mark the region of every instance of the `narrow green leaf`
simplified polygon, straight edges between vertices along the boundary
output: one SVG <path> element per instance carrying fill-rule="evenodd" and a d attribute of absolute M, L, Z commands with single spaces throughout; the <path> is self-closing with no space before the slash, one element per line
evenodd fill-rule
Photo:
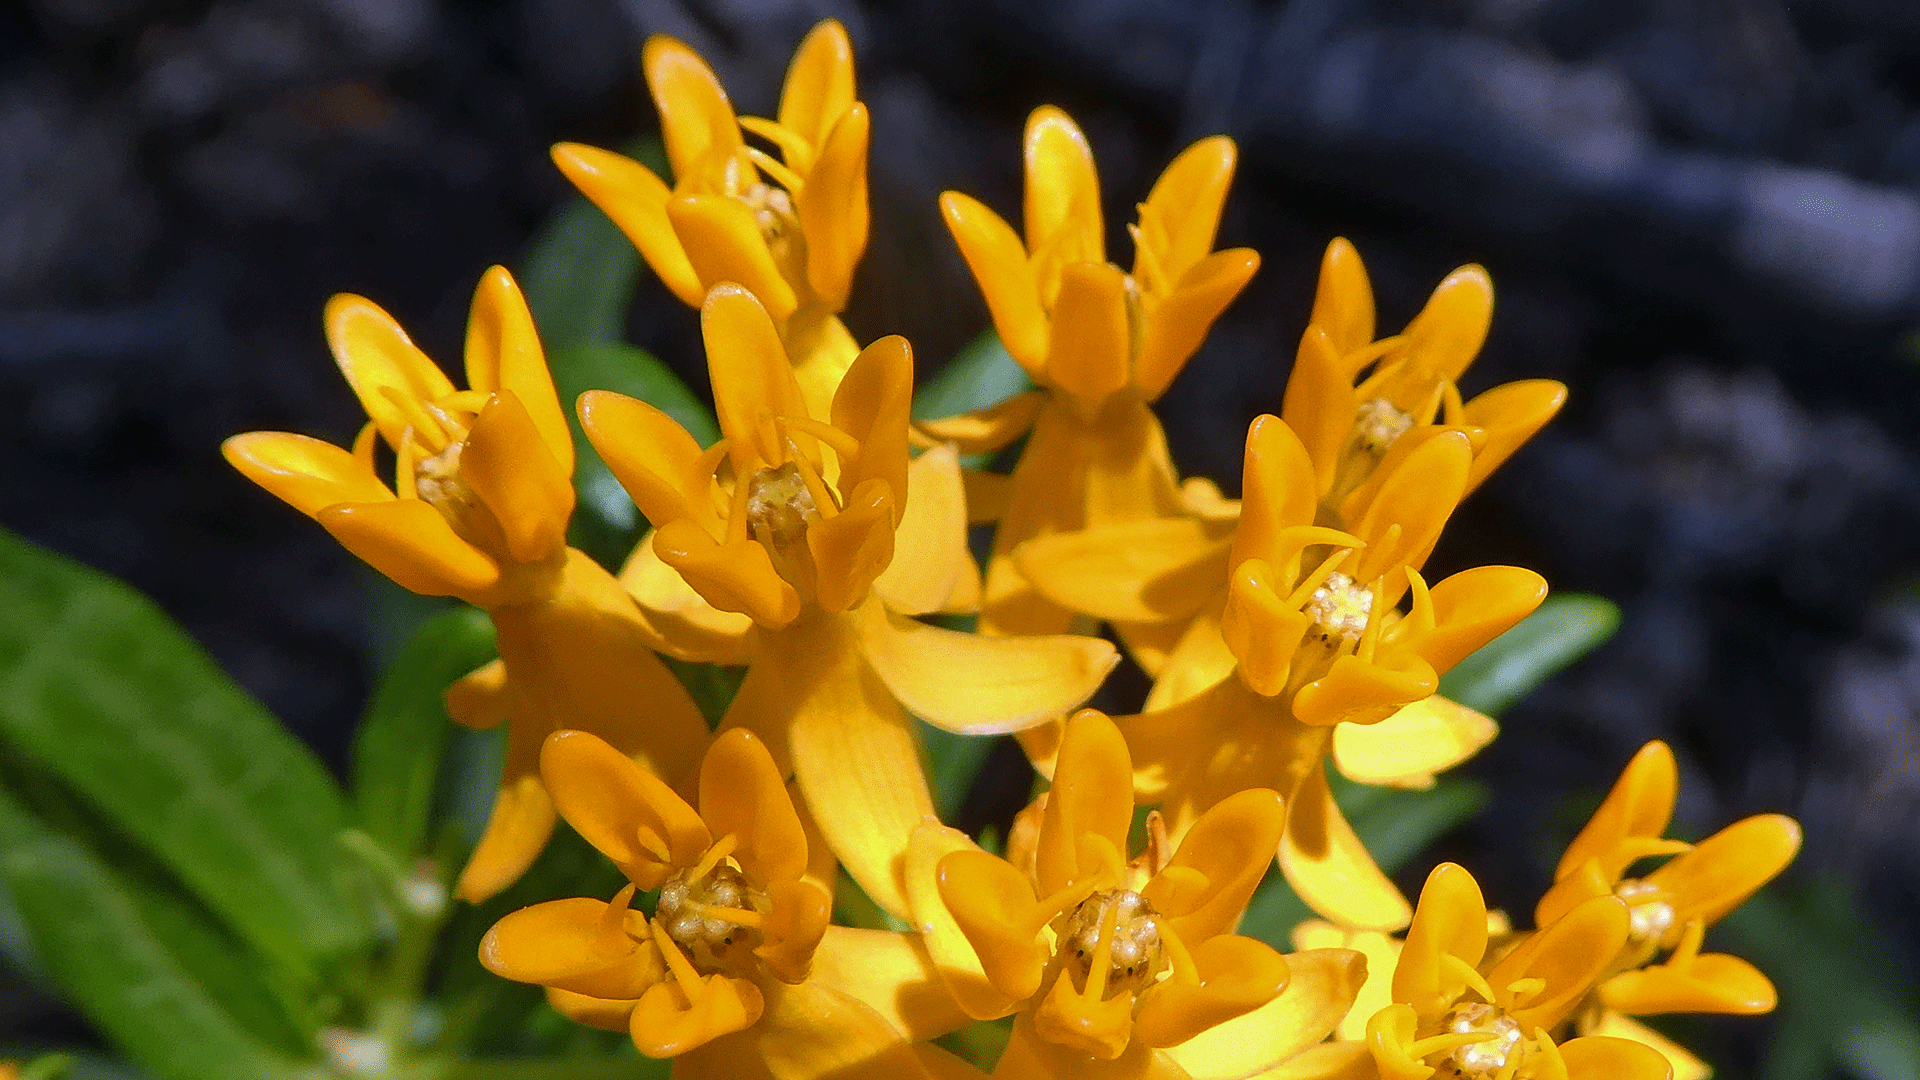
<path fill-rule="evenodd" d="M 929 756 L 930 778 L 936 809 L 941 820 L 951 822 L 955 820 L 985 761 L 997 740 L 992 737 L 956 735 L 920 721 L 918 726 Z"/>
<path fill-rule="evenodd" d="M 569 199 L 552 217 L 534 241 L 517 275 L 544 346 L 549 351 L 578 345 L 615 343 L 624 337 L 626 313 L 640 275 L 641 259 L 629 239 L 596 207 L 582 197 Z"/>
<path fill-rule="evenodd" d="M 1380 868 L 1390 875 L 1397 873 L 1446 833 L 1469 820 L 1485 807 L 1490 798 L 1483 784 L 1462 778 L 1442 778 L 1430 789 L 1406 790 L 1355 784 L 1337 776 L 1332 777 L 1337 801 Z"/>
<path fill-rule="evenodd" d="M 0 664 L 0 738 L 76 794 L 111 826 L 151 854 L 242 937 L 267 957 L 308 976 L 363 939 L 364 928 L 344 903 L 335 876 L 335 839 L 346 815 L 340 794 L 316 760 L 276 720 L 230 681 L 176 625 L 142 596 L 118 582 L 5 533 L 0 537 Z"/>
<path fill-rule="evenodd" d="M 1458 664 L 1442 679 L 1441 692 L 1454 700 L 1496 717 L 1547 679 L 1604 643 L 1619 625 L 1619 608 L 1610 601 L 1590 595 L 1569 594 L 1551 596 L 1532 615 Z"/>
<path fill-rule="evenodd" d="M 124 1053 L 165 1080 L 252 1080 L 278 1080 L 301 1075 L 302 1065 L 249 1035 L 156 936 L 146 916 L 124 888 L 77 840 L 49 830 L 4 792 L 0 794 L 0 872 L 21 911 L 40 955 L 72 998 Z"/>
<path fill-rule="evenodd" d="M 662 655 L 662 659 L 688 692 L 702 712 L 710 727 L 717 729 L 744 679 L 747 669 L 743 666 L 720 666 L 688 662 Z"/>
<path fill-rule="evenodd" d="M 366 711 L 354 740 L 351 799 L 360 828 L 400 860 L 423 853 L 436 776 L 450 725 L 443 694 L 452 683 L 494 656 L 492 623 L 482 611 L 463 607 L 438 616 L 421 627 L 384 675 Z"/>
<path fill-rule="evenodd" d="M 1011 357 L 993 330 L 988 329 L 965 346 L 935 374 L 917 389 L 912 411 L 915 418 L 927 420 L 944 418 L 995 404 L 1033 387 L 1025 372 Z"/>

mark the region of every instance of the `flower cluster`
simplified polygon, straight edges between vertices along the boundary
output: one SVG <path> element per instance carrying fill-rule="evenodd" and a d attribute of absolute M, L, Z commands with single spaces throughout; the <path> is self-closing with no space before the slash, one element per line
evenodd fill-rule
<path fill-rule="evenodd" d="M 1421 788 L 1495 737 L 1493 720 L 1438 693 L 1442 674 L 1534 611 L 1547 584 L 1521 567 L 1478 566 L 1430 583 L 1421 571 L 1456 506 L 1560 408 L 1565 388 L 1548 380 L 1506 383 L 1466 400 L 1458 386 L 1491 323 L 1492 283 L 1477 265 L 1452 272 L 1402 332 L 1378 337 L 1371 287 L 1354 247 L 1333 240 L 1283 401 L 1248 429 L 1240 500 L 1176 471 L 1152 407 L 1259 266 L 1252 250 L 1213 248 L 1237 153 L 1229 138 L 1206 138 L 1176 157 L 1140 206 L 1130 270 L 1109 261 L 1093 151 L 1066 113 L 1044 106 L 1026 124 L 1023 233 L 976 200 L 950 191 L 939 204 L 1006 349 L 1034 389 L 964 414 L 913 422 L 914 357 L 901 336 L 858 345 L 840 320 L 867 237 L 867 117 L 844 30 L 827 21 L 799 46 L 774 120 L 738 116 L 705 62 L 680 42 L 655 37 L 643 51 L 673 182 L 618 154 L 566 143 L 553 149 L 559 168 L 628 235 L 668 289 L 699 312 L 721 439 L 708 446 L 649 402 L 595 390 L 576 403 L 582 429 L 651 527 L 616 576 L 567 544 L 574 448 L 527 306 L 507 270 L 489 270 L 473 303 L 461 391 L 370 301 L 341 295 L 327 307 L 327 340 L 370 420 L 350 449 L 283 432 L 234 436 L 228 460 L 402 586 L 482 607 L 496 626 L 500 657 L 447 690 L 449 713 L 470 726 L 510 726 L 497 804 L 457 889 L 477 903 L 516 881 L 562 817 L 627 877 L 615 896 L 558 898 L 506 915 L 479 947 L 487 969 L 544 988 L 554 1009 L 700 1076 L 961 1078 L 976 1069 L 932 1040 L 975 1022 L 1014 1018 L 995 1077 L 1462 1077 L 1485 1080 L 1698 1075 L 1697 1063 L 1631 1018 L 1657 1012 L 1765 1012 L 1773 987 L 1744 960 L 1701 951 L 1704 928 L 1786 866 L 1799 842 L 1790 819 L 1752 817 L 1692 847 L 1666 838 L 1676 772 L 1665 746 L 1648 746 L 1567 853 L 1528 933 L 1514 934 L 1459 865 L 1436 868 L 1414 908 L 1376 865 L 1336 803 L 1329 768 L 1354 783 Z M 959 735 L 1015 734 L 1047 786 L 993 851 L 939 822 L 913 717 Z M 1234 930 L 1274 862 L 1320 920 L 1301 925 L 1291 954 Z M 1120 657 L 1094 630 L 1103 622 L 1154 684 L 1140 714 L 1079 711 Z M 661 658 L 746 667 L 714 732 Z M 833 925 L 839 869 L 903 929 Z M 1009 473 L 968 471 L 961 460 L 1025 439 Z M 969 524 L 997 523 L 982 568 L 968 542 Z"/>

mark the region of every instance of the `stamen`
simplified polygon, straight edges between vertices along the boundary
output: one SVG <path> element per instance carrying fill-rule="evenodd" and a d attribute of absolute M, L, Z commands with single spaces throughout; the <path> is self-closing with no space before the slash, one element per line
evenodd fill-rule
<path fill-rule="evenodd" d="M 1458 1005 L 1441 1019 L 1436 1036 L 1468 1037 L 1448 1050 L 1441 1060 L 1428 1062 L 1467 1080 L 1511 1080 L 1530 1055 L 1531 1049 L 1518 1022 L 1501 1009 L 1482 1003 Z M 1429 1059 L 1441 1049 L 1437 1046 L 1420 1057 Z"/>
<path fill-rule="evenodd" d="M 1662 938 L 1675 922 L 1675 914 L 1668 891 L 1655 884 L 1639 879 L 1626 879 L 1615 885 L 1614 895 L 1627 904 L 1629 912 L 1629 942 L 1636 944 L 1645 944 Z"/>
<path fill-rule="evenodd" d="M 1371 398 L 1358 406 L 1353 427 L 1356 444 L 1363 450 L 1376 457 L 1384 455 L 1394 442 L 1414 426 L 1415 416 L 1399 409 L 1390 401 L 1384 398 Z"/>
<path fill-rule="evenodd" d="M 781 418 L 782 423 L 792 430 L 806 434 L 829 446 L 844 463 L 859 454 L 860 443 L 854 436 L 830 425 L 808 417 L 796 417 L 790 416 Z"/>
<path fill-rule="evenodd" d="M 1334 647 L 1357 642 L 1368 628 L 1376 597 L 1371 589 L 1358 587 L 1350 576 L 1338 572 L 1329 574 L 1322 585 L 1314 591 L 1304 608 L 1305 613 L 1312 618 L 1322 644 Z"/>
<path fill-rule="evenodd" d="M 1169 963 L 1157 912 L 1141 894 L 1130 890 L 1114 889 L 1095 893 L 1079 905 L 1060 930 L 1057 948 L 1087 1000 L 1103 1001 L 1123 993 L 1139 993 L 1152 984 Z"/>

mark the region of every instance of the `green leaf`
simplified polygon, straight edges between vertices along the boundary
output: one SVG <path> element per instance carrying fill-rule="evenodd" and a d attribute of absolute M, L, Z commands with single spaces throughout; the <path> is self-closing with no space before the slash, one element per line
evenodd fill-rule
<path fill-rule="evenodd" d="M 703 447 L 720 439 L 714 415 L 670 368 L 643 350 L 623 345 L 582 345 L 550 351 L 549 360 L 562 402 L 571 403 L 589 389 L 612 390 L 650 403 L 684 426 Z M 588 442 L 571 406 L 568 417 L 576 448 L 575 486 L 581 497 L 575 515 L 576 545 L 607 562 L 624 559 L 642 525 L 633 503 Z"/>
<path fill-rule="evenodd" d="M 955 820 L 985 761 L 998 739 L 991 737 L 957 735 L 920 721 L 917 725 L 929 755 L 930 779 L 936 809 L 941 820 L 948 822 Z"/>
<path fill-rule="evenodd" d="M 124 1053 L 165 1080 L 252 1080 L 280 1080 L 301 1074 L 298 1061 L 274 1050 L 244 1030 L 155 933 L 147 915 L 112 874 L 74 838 L 49 830 L 4 792 L 0 794 L 0 871 L 27 924 L 37 949 L 63 988 Z"/>
<path fill-rule="evenodd" d="M 1456 665 L 1442 680 L 1441 693 L 1472 708 L 1496 717 L 1547 679 L 1604 643 L 1615 631 L 1619 622 L 1619 607 L 1604 598 L 1580 594 L 1551 595 L 1533 614 Z"/>
<path fill-rule="evenodd" d="M 634 246 L 598 208 L 582 197 L 567 200 L 537 236 L 516 276 L 529 305 L 544 347 L 550 352 L 569 346 L 616 343 L 623 338 L 627 310 L 639 279 L 641 260 Z"/>
<path fill-rule="evenodd" d="M 945 365 L 917 389 L 912 411 L 916 419 L 928 420 L 945 418 L 995 404 L 1033 388 L 1026 373 L 1012 358 L 993 330 L 988 329 L 965 346 Z"/>
<path fill-rule="evenodd" d="M 362 941 L 366 930 L 344 902 L 335 877 L 335 842 L 346 815 L 340 794 L 316 760 L 276 720 L 230 681 L 188 637 L 147 599 L 118 582 L 4 533 L 0 534 L 0 697 L 0 740 L 76 794 L 112 827 L 152 855 L 245 940 L 267 957 L 312 980 L 326 963 Z"/>
<path fill-rule="evenodd" d="M 397 858 L 405 859 L 422 853 L 426 845 L 429 815 L 440 758 L 451 722 L 445 710 L 444 693 L 452 683 L 494 657 L 492 623 L 483 612 L 465 607 L 442 614 L 422 626 L 382 677 L 356 734 L 353 749 L 351 801 L 360 828 Z"/>

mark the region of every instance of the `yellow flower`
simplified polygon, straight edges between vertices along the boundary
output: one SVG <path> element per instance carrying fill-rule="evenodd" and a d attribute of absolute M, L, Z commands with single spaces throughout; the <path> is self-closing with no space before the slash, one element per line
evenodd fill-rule
<path fill-rule="evenodd" d="M 912 945 L 900 936 L 829 927 L 830 895 L 810 877 L 807 834 L 769 753 L 748 731 L 733 731 L 715 739 L 700 769 L 698 811 L 664 783 L 600 739 L 580 731 L 561 731 L 547 737 L 540 764 L 562 816 L 626 874 L 630 882 L 609 903 L 589 898 L 558 899 L 523 909 L 501 919 L 480 942 L 480 961 L 501 977 L 543 985 L 557 1010 L 585 1024 L 629 1032 L 639 1050 L 653 1058 L 679 1057 L 702 1075 L 771 1075 L 762 1061 L 771 1055 L 789 1064 L 782 1077 L 922 1075 L 903 1033 L 880 1011 L 814 975 L 815 967 L 844 968 L 864 962 L 891 973 L 867 981 L 870 992 L 892 991 L 927 978 L 924 971 L 889 962 Z M 637 891 L 659 891 L 651 916 L 630 906 Z"/>
<path fill-rule="evenodd" d="M 1345 238 L 1335 238 L 1325 253 L 1313 309 L 1285 394 L 1281 416 L 1300 437 L 1312 461 L 1324 524 L 1352 519 L 1344 503 L 1378 471 L 1386 471 L 1426 439 L 1448 429 L 1468 432 L 1473 452 L 1466 487 L 1468 493 L 1558 412 L 1566 397 L 1563 383 L 1541 379 L 1505 383 L 1463 403 L 1456 381 L 1475 358 L 1488 332 L 1493 301 L 1492 284 L 1483 267 L 1461 266 L 1440 283 L 1422 311 L 1400 335 L 1374 340 L 1375 310 L 1369 280 L 1358 253 Z"/>
<path fill-rule="evenodd" d="M 1052 787 L 1041 813 L 1030 866 L 1023 868 L 974 847 L 964 836 L 931 823 L 918 830 L 909 858 L 914 914 L 936 967 L 967 1013 L 982 1019 L 1020 1013 L 996 1077 L 1191 1076 L 1197 1078 L 1252 1075 L 1322 1040 L 1346 1011 L 1365 974 L 1359 954 L 1333 949 L 1284 958 L 1266 944 L 1231 933 L 1267 866 L 1286 818 L 1278 795 L 1269 790 L 1245 790 L 1205 814 L 1177 850 L 1170 850 L 1157 818 L 1150 819 L 1148 848 L 1130 862 L 1126 853 L 1131 811 L 1128 749 L 1115 725 L 1101 713 L 1085 709 L 1068 722 Z"/>
<path fill-rule="evenodd" d="M 1594 1036 L 1557 1043 L 1551 1034 L 1580 1002 L 1629 936 L 1627 905 L 1608 895 L 1580 904 L 1488 963 L 1488 919 L 1480 889 L 1467 870 L 1448 862 L 1429 875 L 1392 979 L 1392 1004 L 1374 1014 L 1367 1024 L 1367 1047 L 1383 1080 L 1423 1080 L 1438 1075 L 1473 1080 L 1662 1080 L 1670 1074 L 1665 1058 L 1630 1040 Z"/>
<path fill-rule="evenodd" d="M 699 307 L 712 286 L 731 281 L 751 290 L 765 306 L 789 349 L 808 402 L 822 409 L 858 349 L 836 314 L 845 308 L 853 274 L 867 244 L 869 224 L 867 177 L 869 119 L 865 105 L 856 100 L 852 54 L 845 31 L 837 20 L 819 23 L 797 49 L 786 79 L 777 119 L 737 118 L 723 88 L 705 62 L 685 44 L 660 34 L 646 41 L 642 66 L 659 115 L 674 182 L 672 188 L 645 167 L 623 156 L 581 144 L 557 143 L 552 156 L 562 171 L 627 234 L 662 281 L 688 306 Z M 780 159 L 744 142 L 742 128 L 778 148 Z"/>
<path fill-rule="evenodd" d="M 1595 896 L 1615 896 L 1628 906 L 1631 929 L 1603 981 L 1577 1017 L 1582 1030 L 1621 1033 L 1658 1046 L 1666 1042 L 1629 1017 L 1676 1012 L 1752 1014 L 1770 1012 L 1778 998 L 1770 981 L 1749 963 L 1732 955 L 1700 952 L 1704 930 L 1784 869 L 1798 851 L 1802 833 L 1796 821 L 1780 814 L 1757 814 L 1723 829 L 1696 845 L 1663 838 L 1677 795 L 1677 769 L 1668 745 L 1654 740 L 1638 751 L 1598 810 L 1562 855 L 1553 885 L 1535 908 L 1541 925 Z M 1627 870 L 1648 857 L 1672 856 L 1652 871 L 1629 878 Z M 1704 1068 L 1683 1051 L 1673 1064 L 1683 1074 Z"/>
<path fill-rule="evenodd" d="M 1428 588 L 1415 568 L 1431 550 L 1463 487 L 1471 460 L 1468 439 L 1457 431 L 1430 438 L 1365 490 L 1352 535 L 1314 524 L 1316 513 L 1311 461 L 1289 427 L 1268 415 L 1250 427 L 1243 480 L 1244 509 L 1224 560 L 1230 571 L 1219 631 L 1225 671 L 1212 685 L 1165 708 L 1118 720 L 1133 751 L 1136 793 L 1145 802 L 1163 801 L 1178 836 L 1207 809 L 1246 787 L 1269 787 L 1286 797 L 1290 818 L 1278 854 L 1287 880 L 1314 909 L 1349 928 L 1395 929 L 1406 924 L 1412 910 L 1378 869 L 1335 805 L 1323 766 L 1328 755 L 1348 778 L 1367 783 L 1423 787 L 1439 771 L 1470 757 L 1494 735 L 1493 721 L 1435 694 L 1440 674 L 1531 612 L 1545 595 L 1545 582 L 1530 570 L 1494 566 L 1466 570 Z"/>
<path fill-rule="evenodd" d="M 912 390 L 911 351 L 902 337 L 883 338 L 862 351 L 838 386 L 827 419 L 811 416 L 771 320 L 753 293 L 731 283 L 714 288 L 703 306 L 702 321 L 723 440 L 704 451 L 679 425 L 645 403 L 599 391 L 582 397 L 581 419 L 594 445 L 657 530 L 626 574 L 671 651 L 686 644 L 688 655 L 733 651 L 750 669 L 722 725 L 752 729 L 793 774 L 827 841 L 856 880 L 891 912 L 906 911 L 899 861 L 912 831 L 932 810 L 921 755 L 906 710 L 950 731 L 1011 730 L 1064 712 L 1088 698 L 1118 657 L 1104 641 L 1064 636 L 1014 641 L 946 631 L 906 617 L 950 609 L 974 591 L 974 571 L 965 544 L 965 505 L 957 459 L 949 448 L 933 449 L 909 463 L 907 426 Z"/>
<path fill-rule="evenodd" d="M 337 295 L 326 307 L 326 330 L 336 361 L 370 417 L 350 451 L 294 433 L 256 432 L 231 437 L 222 448 L 228 460 L 249 478 L 316 520 L 349 550 L 404 587 L 423 594 L 456 596 L 488 611 L 496 627 L 500 659 L 460 681 L 448 693 L 449 712 L 463 723 L 482 728 L 510 719 L 505 767 L 490 823 L 456 887 L 459 895 L 477 903 L 513 883 L 543 847 L 556 819 L 536 766 L 540 742 L 562 726 L 592 731 L 677 781 L 688 777 L 709 735 L 699 712 L 680 684 L 647 647 L 642 616 L 614 578 L 564 541 L 572 506 L 572 445 L 527 307 L 509 273 L 496 266 L 484 276 L 475 297 L 466 345 L 467 391 L 458 391 L 386 312 L 359 296 Z M 396 454 L 398 495 L 375 475 L 375 436 Z"/>
<path fill-rule="evenodd" d="M 1225 136 L 1204 139 L 1183 151 L 1160 176 L 1131 228 L 1136 253 L 1131 273 L 1107 261 L 1098 181 L 1090 148 L 1080 129 L 1058 108 L 1042 107 L 1029 116 L 1025 138 L 1025 240 L 985 205 L 955 191 L 940 200 L 949 227 L 987 301 L 996 329 L 1011 355 L 1040 388 L 978 413 L 923 425 L 925 432 L 972 452 L 996 448 L 1031 429 L 1025 449 L 1012 474 L 988 569 L 981 625 L 987 632 L 1033 634 L 1063 631 L 1073 612 L 1035 593 L 1011 559 L 1016 547 L 1034 537 L 1110 523 L 1184 516 L 1191 501 L 1218 502 L 1209 484 L 1183 494 L 1151 407 L 1203 340 L 1212 323 L 1256 271 L 1259 257 L 1248 248 L 1212 252 L 1216 226 L 1236 162 L 1235 145 Z M 1117 625 L 1134 650 L 1156 656 L 1162 634 L 1152 626 Z"/>

